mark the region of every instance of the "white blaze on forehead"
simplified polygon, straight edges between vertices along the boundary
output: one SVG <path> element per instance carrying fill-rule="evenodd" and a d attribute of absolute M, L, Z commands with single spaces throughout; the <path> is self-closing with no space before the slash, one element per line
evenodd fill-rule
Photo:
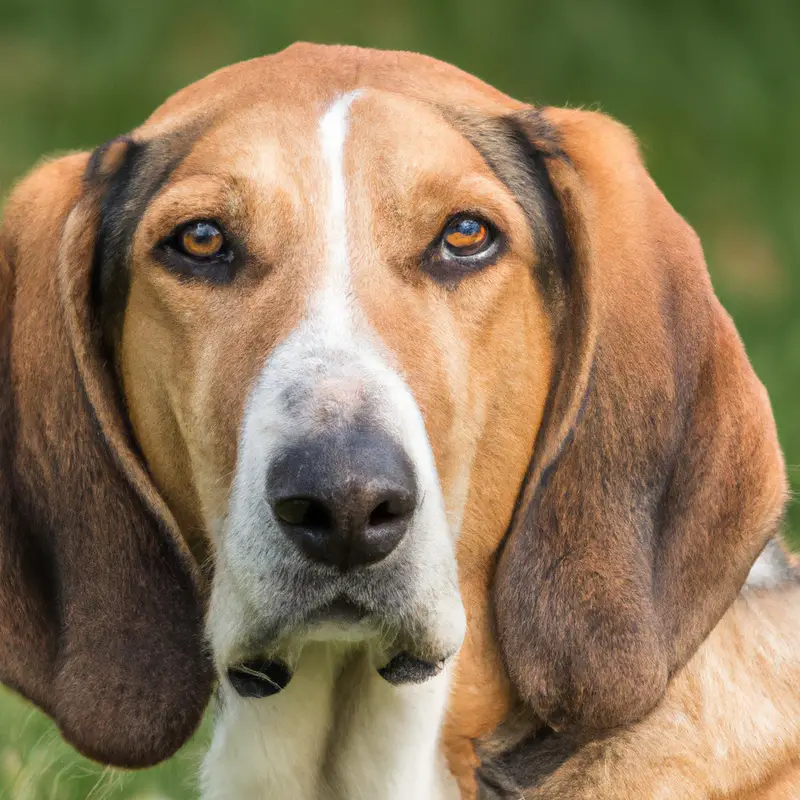
<path fill-rule="evenodd" d="M 327 260 L 324 281 L 317 295 L 313 298 L 311 312 L 322 313 L 325 318 L 325 331 L 331 337 L 349 337 L 351 319 L 354 312 L 351 288 L 347 230 L 347 190 L 344 173 L 344 153 L 351 107 L 354 101 L 363 93 L 360 89 L 339 97 L 328 109 L 320 120 L 318 133 L 327 173 L 328 187 L 324 220 Z"/>

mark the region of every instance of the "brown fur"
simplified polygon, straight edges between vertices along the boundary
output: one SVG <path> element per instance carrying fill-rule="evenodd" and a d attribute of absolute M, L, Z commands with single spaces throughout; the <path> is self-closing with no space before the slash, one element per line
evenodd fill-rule
<path fill-rule="evenodd" d="M 100 760 L 125 765 L 151 764 L 176 750 L 197 725 L 210 692 L 211 676 L 202 641 L 202 614 L 193 576 L 195 571 L 170 516 L 130 448 L 108 373 L 102 367 L 98 338 L 88 314 L 89 285 L 96 216 L 91 188 L 81 197 L 86 158 L 76 154 L 42 166 L 16 190 L 6 208 L 0 242 L 2 255 L 0 308 L 3 345 L 0 349 L 0 417 L 3 441 L 0 486 L 0 672 L 4 681 L 35 701 L 56 720 L 66 737 L 85 753 Z"/>
<path fill-rule="evenodd" d="M 607 729 L 639 718 L 661 700 L 667 681 L 687 660 L 734 599 L 752 563 L 781 518 L 785 496 L 783 465 L 766 394 L 751 370 L 729 318 L 714 299 L 700 248 L 693 233 L 668 205 L 643 170 L 626 130 L 602 118 L 577 112 L 551 112 L 572 165 L 556 162 L 549 167 L 565 214 L 573 255 L 568 316 L 579 312 L 594 329 L 594 341 L 579 330 L 563 341 L 562 361 L 581 365 L 561 372 L 568 386 L 553 386 L 552 434 L 540 434 L 538 456 L 516 521 L 499 560 L 495 591 L 500 641 L 517 690 L 553 728 Z"/>
<path fill-rule="evenodd" d="M 170 754 L 196 723 L 210 688 L 199 636 L 204 580 L 186 551 L 213 556 L 213 530 L 225 512 L 245 400 L 264 359 L 297 323 L 323 266 L 321 220 L 313 203 L 323 165 L 307 147 L 320 113 L 336 94 L 367 86 L 352 118 L 345 167 L 351 189 L 348 216 L 363 223 L 349 231 L 354 287 L 366 314 L 397 361 L 423 412 L 451 516 L 464 504 L 457 558 L 469 632 L 459 656 L 443 744 L 465 798 L 503 787 L 524 797 L 640 797 L 668 788 L 727 799 L 771 781 L 779 788 L 797 755 L 795 694 L 789 689 L 800 658 L 793 648 L 788 594 L 737 595 L 752 562 L 777 525 L 785 498 L 785 477 L 769 405 L 730 321 L 714 298 L 697 239 L 648 178 L 629 132 L 600 114 L 528 108 L 454 68 L 417 55 L 299 45 L 275 56 L 229 67 L 172 96 L 141 128 L 92 157 L 74 156 L 43 166 L 14 192 L 4 218 L 0 270 L 0 602 L 0 676 L 50 712 L 73 741 L 99 760 L 143 764 Z M 154 246 L 179 223 L 204 216 L 221 218 L 247 251 L 237 280 L 225 286 L 177 278 L 154 255 Z M 418 269 L 426 247 L 450 214 L 465 208 L 483 213 L 503 228 L 508 246 L 496 265 L 467 278 L 439 283 Z M 785 730 L 770 734 L 753 710 L 764 695 L 790 715 Z M 720 704 L 715 669 L 743 688 L 735 704 Z M 745 750 L 732 727 L 737 713 L 751 721 L 743 729 L 763 746 Z M 772 669 L 752 667 L 746 654 L 774 652 Z M 724 758 L 709 743 L 726 741 Z"/>

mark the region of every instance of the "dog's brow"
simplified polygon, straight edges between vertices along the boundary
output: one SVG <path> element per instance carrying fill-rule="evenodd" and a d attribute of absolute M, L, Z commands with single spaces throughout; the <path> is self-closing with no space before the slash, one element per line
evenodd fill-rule
<path fill-rule="evenodd" d="M 93 153 L 85 178 L 89 185 L 100 183 L 99 189 L 103 192 L 92 274 L 93 303 L 99 314 L 102 329 L 107 340 L 114 342 L 127 301 L 130 283 L 129 259 L 131 242 L 138 225 L 150 203 L 166 184 L 170 177 L 191 152 L 196 142 L 207 129 L 207 123 L 192 123 L 178 130 L 144 141 L 124 137 L 103 145 Z M 114 170 L 111 175 L 103 176 L 102 162 L 112 146 L 125 147 L 124 152 L 115 154 Z"/>
<path fill-rule="evenodd" d="M 548 296 L 552 296 L 565 277 L 561 273 L 570 266 L 569 250 L 562 211 L 552 185 L 546 164 L 546 157 L 563 157 L 553 133 L 541 122 L 541 115 L 534 109 L 529 114 L 492 117 L 458 113 L 443 109 L 443 116 L 478 152 L 488 167 L 513 195 L 528 220 L 537 254 L 535 274 Z M 549 143 L 546 151 L 533 143 L 540 138 L 529 135 L 528 126 L 541 133 L 541 140 Z"/>

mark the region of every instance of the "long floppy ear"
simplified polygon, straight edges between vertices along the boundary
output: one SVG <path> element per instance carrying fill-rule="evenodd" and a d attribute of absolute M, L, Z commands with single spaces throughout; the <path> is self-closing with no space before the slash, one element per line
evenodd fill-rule
<path fill-rule="evenodd" d="M 558 361 L 544 422 L 538 436 L 531 468 L 497 567 L 494 592 L 499 641 L 511 677 L 521 697 L 555 730 L 599 731 L 641 718 L 660 701 L 670 677 L 686 662 L 733 601 L 757 555 L 780 521 L 786 496 L 784 468 L 767 394 L 752 371 L 733 323 L 714 297 L 701 248 L 693 231 L 666 201 L 643 167 L 633 138 L 624 127 L 595 112 L 546 110 L 518 113 L 512 121 L 544 173 L 563 247 L 559 276 L 551 282 Z"/>
<path fill-rule="evenodd" d="M 0 679 L 52 715 L 67 739 L 90 758 L 122 766 L 146 766 L 171 755 L 197 727 L 211 691 L 212 674 L 202 636 L 202 606 L 193 565 L 169 515 L 130 444 L 92 306 L 92 261 L 102 197 L 127 144 L 120 142 L 90 164 L 86 155 L 71 155 L 41 166 L 18 187 L 7 203 L 0 238 Z"/>

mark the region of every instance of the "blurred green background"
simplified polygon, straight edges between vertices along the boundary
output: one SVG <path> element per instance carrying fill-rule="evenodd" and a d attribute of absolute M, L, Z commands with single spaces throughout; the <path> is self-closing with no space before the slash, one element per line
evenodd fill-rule
<path fill-rule="evenodd" d="M 230 0 L 214 3 L 203 0 L 0 0 L 0 196 L 44 154 L 62 150 L 91 148 L 136 126 L 169 94 L 221 65 L 275 51 L 298 39 L 418 50 L 454 63 L 518 97 L 536 103 L 600 108 L 629 124 L 640 137 L 649 169 L 670 200 L 698 231 L 704 243 L 715 288 L 736 321 L 756 370 L 770 391 L 794 487 L 800 484 L 800 415 L 796 404 L 800 385 L 800 6 L 796 0 L 549 0 L 371 1 L 347 0 Z M 108 772 L 76 757 L 41 716 L 7 692 L 0 694 L 0 797 L 18 800 L 128 798 L 159 800 L 196 797 L 193 776 L 207 737 L 204 731 L 176 759 L 156 770 L 131 776 Z M 800 547 L 800 510 L 790 509 L 790 537 Z"/>

